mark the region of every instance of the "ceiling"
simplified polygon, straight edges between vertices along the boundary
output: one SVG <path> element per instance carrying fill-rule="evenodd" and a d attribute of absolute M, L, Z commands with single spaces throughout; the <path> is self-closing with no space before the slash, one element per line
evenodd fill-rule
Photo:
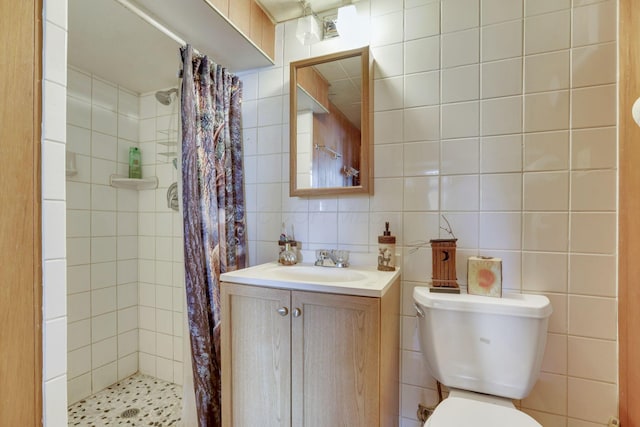
<path fill-rule="evenodd" d="M 179 82 L 177 75 L 180 67 L 179 44 L 148 23 L 115 0 L 68 0 L 68 64 L 139 93 L 143 93 L 177 86 Z M 237 32 L 229 31 L 231 26 L 222 18 L 211 12 L 204 0 L 128 0 L 136 7 L 142 9 L 154 7 L 154 13 L 147 13 L 178 36 L 232 71 L 262 67 L 271 64 L 263 57 L 255 58 L 255 49 L 243 51 L 243 45 L 249 46 Z M 302 16 L 303 10 L 300 0 L 258 0 L 266 11 L 277 23 Z M 309 0 L 312 10 L 319 13 L 352 2 L 349 0 Z M 218 43 L 222 36 L 224 43 Z M 181 27 L 182 33 L 175 30 Z"/>

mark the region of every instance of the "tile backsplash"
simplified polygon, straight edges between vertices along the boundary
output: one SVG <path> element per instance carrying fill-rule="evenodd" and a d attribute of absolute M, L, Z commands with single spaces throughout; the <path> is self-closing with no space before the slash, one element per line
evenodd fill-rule
<path fill-rule="evenodd" d="M 370 43 L 375 63 L 374 95 L 375 183 L 372 197 L 289 198 L 288 180 L 289 62 L 352 47 L 337 39 L 302 47 L 295 37 L 295 21 L 277 25 L 277 64 L 271 68 L 240 74 L 244 84 L 243 112 L 248 224 L 251 264 L 275 260 L 275 244 L 282 221 L 295 226 L 296 237 L 306 250 L 328 246 L 363 252 L 376 251 L 377 237 L 385 221 L 391 221 L 403 262 L 401 426 L 418 427 L 415 417 L 417 403 L 435 404 L 435 384 L 426 371 L 418 345 L 411 299 L 413 286 L 425 286 L 431 279 L 430 249 L 410 250 L 413 243 L 443 236 L 441 215 L 446 215 L 458 237 L 458 282 L 466 284 L 466 258 L 475 254 L 502 257 L 505 290 L 547 294 L 554 306 L 541 376 L 531 395 L 516 404 L 546 426 L 606 425 L 609 416 L 617 414 L 616 209 L 616 0 L 573 1 L 455 0 L 374 0 L 356 3 L 359 14 L 370 17 Z M 274 164 L 283 169 L 279 177 L 271 172 Z"/>

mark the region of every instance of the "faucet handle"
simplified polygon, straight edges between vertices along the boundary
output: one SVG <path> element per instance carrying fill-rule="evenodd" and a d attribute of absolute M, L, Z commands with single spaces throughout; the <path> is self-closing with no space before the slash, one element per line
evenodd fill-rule
<path fill-rule="evenodd" d="M 329 258 L 329 251 L 325 249 L 319 249 L 317 250 L 316 251 L 316 260 L 315 265 L 320 266 L 324 265 L 324 260 L 328 258 Z"/>

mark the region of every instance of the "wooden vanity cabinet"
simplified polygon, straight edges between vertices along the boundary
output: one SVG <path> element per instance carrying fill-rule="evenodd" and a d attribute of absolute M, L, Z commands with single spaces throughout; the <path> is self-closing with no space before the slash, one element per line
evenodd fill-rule
<path fill-rule="evenodd" d="M 399 279 L 380 297 L 368 297 L 273 288 L 223 282 L 221 287 L 222 309 L 222 425 L 238 427 L 263 426 L 319 427 L 334 426 L 366 427 L 398 425 L 399 375 Z"/>

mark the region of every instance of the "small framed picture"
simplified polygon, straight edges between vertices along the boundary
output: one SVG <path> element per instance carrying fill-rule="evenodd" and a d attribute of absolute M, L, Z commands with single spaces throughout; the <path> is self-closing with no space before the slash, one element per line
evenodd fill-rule
<path fill-rule="evenodd" d="M 468 260 L 468 293 L 470 294 L 494 297 L 502 297 L 502 261 L 500 258 L 488 257 L 470 257 Z"/>

